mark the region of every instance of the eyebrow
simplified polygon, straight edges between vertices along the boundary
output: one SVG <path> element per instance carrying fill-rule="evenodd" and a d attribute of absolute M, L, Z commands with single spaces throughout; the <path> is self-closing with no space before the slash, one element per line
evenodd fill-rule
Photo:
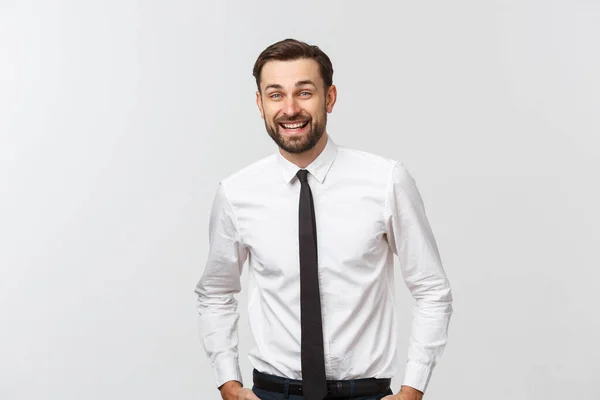
<path fill-rule="evenodd" d="M 316 88 L 317 87 L 315 83 L 311 80 L 302 80 L 295 83 L 295 87 L 298 87 L 306 85 L 311 85 L 315 87 Z M 275 89 L 282 90 L 283 86 L 279 84 L 270 84 L 265 87 L 264 91 L 266 91 L 269 89 Z"/>

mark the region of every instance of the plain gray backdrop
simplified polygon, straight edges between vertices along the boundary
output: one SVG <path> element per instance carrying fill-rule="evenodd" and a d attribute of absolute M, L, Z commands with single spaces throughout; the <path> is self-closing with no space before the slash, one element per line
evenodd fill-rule
<path fill-rule="evenodd" d="M 202 273 L 207 254 L 209 207 L 220 179 L 275 150 L 254 103 L 255 85 L 251 72 L 256 57 L 267 45 L 290 36 L 319 45 L 333 60 L 339 97 L 327 129 L 338 144 L 404 161 L 418 183 L 455 297 L 448 347 L 434 373 L 426 400 L 600 399 L 599 209 L 600 59 L 599 1 L 513 1 L 341 2 L 155 0 L 151 1 L 0 0 L 0 400 L 209 399 L 219 398 L 199 334 L 193 290 Z M 401 323 L 395 391 L 399 389 L 404 370 L 412 300 L 397 273 Z M 253 344 L 248 327 L 245 290 L 240 296 L 240 360 L 247 386 L 251 384 L 251 367 L 245 354 Z"/>

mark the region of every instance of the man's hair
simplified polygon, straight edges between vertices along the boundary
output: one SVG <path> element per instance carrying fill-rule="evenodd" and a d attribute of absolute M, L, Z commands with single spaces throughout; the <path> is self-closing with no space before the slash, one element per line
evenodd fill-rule
<path fill-rule="evenodd" d="M 294 39 L 288 38 L 273 44 L 266 48 L 258 57 L 253 68 L 253 72 L 259 92 L 260 92 L 260 83 L 262 68 L 269 61 L 292 61 L 302 59 L 314 59 L 319 65 L 320 73 L 325 85 L 325 91 L 333 84 L 333 67 L 330 58 L 317 46 L 308 44 Z"/>

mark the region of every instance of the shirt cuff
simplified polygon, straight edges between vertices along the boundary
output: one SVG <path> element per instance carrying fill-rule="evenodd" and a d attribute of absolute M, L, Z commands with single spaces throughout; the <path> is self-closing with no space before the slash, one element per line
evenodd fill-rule
<path fill-rule="evenodd" d="M 225 383 L 232 380 L 239 381 L 243 386 L 243 380 L 241 372 L 237 358 L 232 357 L 228 357 L 220 360 L 213 365 L 213 370 L 215 375 L 215 379 L 217 384 L 217 388 L 219 388 Z"/>
<path fill-rule="evenodd" d="M 412 361 L 408 361 L 406 366 L 404 379 L 402 385 L 410 386 L 424 393 L 429 383 L 432 371 L 432 366 Z"/>

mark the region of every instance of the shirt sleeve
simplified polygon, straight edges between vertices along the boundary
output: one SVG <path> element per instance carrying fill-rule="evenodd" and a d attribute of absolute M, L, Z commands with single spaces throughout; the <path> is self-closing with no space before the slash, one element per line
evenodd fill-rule
<path fill-rule="evenodd" d="M 201 334 L 206 353 L 211 362 L 218 387 L 230 380 L 236 380 L 243 384 L 238 358 L 238 326 L 239 314 L 237 310 L 237 301 L 233 295 L 241 291 L 240 275 L 248 254 L 247 249 L 242 243 L 232 206 L 227 198 L 223 184 L 220 184 L 213 202 L 209 224 L 209 251 L 208 258 L 204 272 L 195 289 Z"/>
<path fill-rule="evenodd" d="M 407 360 L 403 384 L 425 392 L 433 370 L 442 354 L 447 342 L 449 321 L 453 311 L 451 289 L 443 267 L 437 245 L 427 218 L 423 202 L 414 179 L 400 161 L 393 167 L 388 188 L 387 217 L 387 229 L 388 241 L 393 252 L 398 256 L 403 278 L 415 302 Z"/>

